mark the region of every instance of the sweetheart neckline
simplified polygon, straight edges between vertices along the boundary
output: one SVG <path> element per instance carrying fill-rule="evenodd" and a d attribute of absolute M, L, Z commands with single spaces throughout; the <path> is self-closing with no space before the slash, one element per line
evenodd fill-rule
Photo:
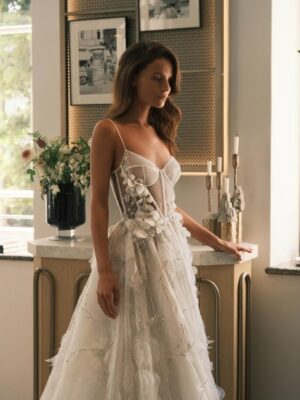
<path fill-rule="evenodd" d="M 138 153 L 125 149 L 125 151 L 129 152 L 138 156 L 146 160 L 151 163 L 154 167 L 161 171 L 163 171 L 167 166 L 171 160 L 171 159 L 175 158 L 171 155 L 170 157 L 167 161 L 162 168 L 160 168 L 151 160 L 146 157 L 145 157 Z"/>
<path fill-rule="evenodd" d="M 170 157 L 162 168 L 160 168 L 151 160 L 146 157 L 145 157 L 140 154 L 129 150 L 125 148 L 124 151 L 121 162 L 120 163 L 118 167 L 112 171 L 112 173 L 118 171 L 121 167 L 122 166 L 125 154 L 127 152 L 134 154 L 146 160 L 150 163 L 159 171 L 164 171 L 167 166 L 172 159 L 176 159 L 175 158 L 172 154 Z"/>

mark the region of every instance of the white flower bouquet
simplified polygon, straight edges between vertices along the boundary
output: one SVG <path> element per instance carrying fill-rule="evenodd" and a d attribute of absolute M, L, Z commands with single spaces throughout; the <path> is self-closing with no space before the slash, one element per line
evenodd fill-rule
<path fill-rule="evenodd" d="M 32 182 L 34 180 L 34 176 L 38 176 L 41 190 L 41 198 L 43 199 L 49 187 L 53 195 L 60 191 L 59 184 L 72 183 L 80 189 L 82 197 L 86 195 L 90 185 L 90 140 L 86 141 L 81 137 L 77 140 L 68 144 L 64 138 L 59 137 L 48 140 L 37 131 L 30 134 L 33 138 L 33 147 L 27 148 L 23 150 L 21 155 L 23 160 L 28 163 L 26 173 L 30 174 L 29 175 Z"/>

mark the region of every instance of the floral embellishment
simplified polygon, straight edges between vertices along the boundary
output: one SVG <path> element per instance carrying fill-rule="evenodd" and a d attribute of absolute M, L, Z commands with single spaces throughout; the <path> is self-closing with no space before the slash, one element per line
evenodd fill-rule
<path fill-rule="evenodd" d="M 146 232 L 144 232 L 146 231 L 140 228 L 136 228 L 138 229 L 134 229 L 133 234 L 138 238 L 147 238 L 148 236 Z"/>
<path fill-rule="evenodd" d="M 181 230 L 182 228 L 182 233 L 183 233 L 185 237 L 191 237 L 191 235 L 190 231 L 188 231 L 183 225 L 182 227 Z"/>
<path fill-rule="evenodd" d="M 125 222 L 126 227 L 131 231 L 135 239 L 146 239 L 150 236 L 155 236 L 161 233 L 165 228 L 165 219 L 155 207 L 155 202 L 152 196 L 142 178 L 137 178 L 134 174 L 130 173 L 126 167 L 126 158 L 125 160 L 125 168 L 122 168 L 121 173 L 123 180 L 123 184 L 125 188 L 125 194 L 124 199 L 127 204 L 127 213 L 126 217 L 130 217 Z"/>

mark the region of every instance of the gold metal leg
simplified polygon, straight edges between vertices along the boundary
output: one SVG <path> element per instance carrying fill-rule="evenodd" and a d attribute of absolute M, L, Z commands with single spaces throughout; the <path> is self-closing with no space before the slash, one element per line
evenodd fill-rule
<path fill-rule="evenodd" d="M 246 271 L 240 275 L 238 286 L 238 342 L 237 363 L 238 367 L 237 386 L 237 400 L 250 400 L 250 328 L 251 306 L 251 280 L 250 276 Z M 245 352 L 243 347 L 244 339 L 244 310 L 246 310 L 245 319 L 245 336 Z M 244 287 L 246 287 L 246 305 L 244 305 Z"/>
<path fill-rule="evenodd" d="M 77 304 L 78 300 L 80 296 L 80 288 L 81 282 L 82 282 L 84 278 L 88 278 L 91 272 L 89 271 L 85 272 L 84 272 L 78 275 L 75 282 L 73 300 L 73 311 L 74 311 Z"/>
<path fill-rule="evenodd" d="M 34 319 L 34 324 L 33 328 L 34 334 L 34 341 L 33 345 L 34 349 L 34 380 L 33 384 L 34 396 L 34 400 L 38 400 L 39 392 L 39 297 L 38 299 L 39 279 L 40 275 L 44 274 L 47 278 L 50 284 L 50 302 L 49 300 L 50 308 L 50 330 L 49 353 L 49 358 L 54 357 L 54 344 L 55 322 L 55 281 L 53 276 L 49 270 L 42 268 L 36 268 L 34 274 L 33 297 Z M 52 367 L 49 364 L 50 372 Z"/>
<path fill-rule="evenodd" d="M 218 287 L 213 281 L 206 278 L 197 278 L 198 282 L 206 284 L 210 286 L 214 294 L 215 302 L 215 316 L 214 320 L 215 348 L 215 363 L 214 367 L 215 375 L 215 381 L 218 386 L 220 383 L 220 356 L 219 352 L 220 334 L 220 292 Z"/>

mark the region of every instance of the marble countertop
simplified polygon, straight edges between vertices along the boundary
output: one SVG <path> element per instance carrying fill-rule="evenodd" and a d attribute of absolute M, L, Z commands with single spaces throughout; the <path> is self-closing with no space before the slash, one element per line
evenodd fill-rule
<path fill-rule="evenodd" d="M 193 265 L 197 266 L 214 265 L 220 265 L 235 264 L 244 262 L 249 261 L 258 257 L 258 245 L 246 242 L 242 242 L 241 245 L 252 248 L 252 253 L 245 252 L 241 252 L 242 260 L 238 261 L 236 256 L 232 254 L 221 252 L 214 251 L 210 246 L 204 245 L 189 245 L 193 252 Z"/>
<path fill-rule="evenodd" d="M 270 274 L 289 275 L 299 275 L 300 277 L 300 266 L 296 266 L 296 264 L 293 260 L 289 262 L 273 266 L 267 267 L 265 270 L 266 273 Z"/>
<path fill-rule="evenodd" d="M 28 242 L 28 251 L 34 256 L 38 257 L 89 260 L 92 255 L 93 249 L 91 237 L 87 236 L 81 236 L 76 240 L 53 240 L 50 238 L 45 238 L 33 240 Z M 245 262 L 253 259 L 258 256 L 258 246 L 250 243 L 243 243 L 246 247 L 250 247 L 253 249 L 252 253 L 242 253 L 242 261 L 237 261 L 237 259 L 234 255 L 222 252 L 216 252 L 211 247 L 204 245 L 189 245 L 193 253 L 193 265 L 197 266 L 200 265 L 222 265 Z"/>
<path fill-rule="evenodd" d="M 47 238 L 37 239 L 29 241 L 27 246 L 28 250 L 32 255 L 37 257 L 71 259 L 88 260 L 91 258 L 93 249 L 92 241 L 90 236 L 78 236 L 77 240 L 66 240 L 55 240 L 51 237 Z"/>

